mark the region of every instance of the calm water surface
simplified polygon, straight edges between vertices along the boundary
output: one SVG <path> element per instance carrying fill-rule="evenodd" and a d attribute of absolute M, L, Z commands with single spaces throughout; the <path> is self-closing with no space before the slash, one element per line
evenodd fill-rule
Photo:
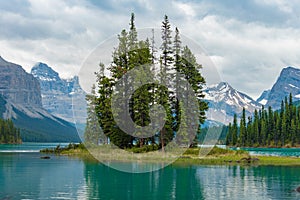
<path fill-rule="evenodd" d="M 270 166 L 256 167 L 226 166 L 170 166 L 155 172 L 140 174 L 131 174 L 117 171 L 99 163 L 91 162 L 63 156 L 55 156 L 51 155 L 51 159 L 47 160 L 40 159 L 41 154 L 37 152 L 26 151 L 22 152 L 7 151 L 3 152 L 0 151 L 0 199 L 115 199 L 222 199 L 300 199 L 300 194 L 292 191 L 295 188 L 300 185 L 300 167 L 274 167 Z M 0 146 L 0 150 L 5 147 Z"/>
<path fill-rule="evenodd" d="M 255 155 L 263 155 L 280 156 L 287 156 L 300 157 L 300 148 L 240 148 L 242 149 L 250 152 L 250 154 Z M 237 148 L 232 148 L 235 149 Z"/>

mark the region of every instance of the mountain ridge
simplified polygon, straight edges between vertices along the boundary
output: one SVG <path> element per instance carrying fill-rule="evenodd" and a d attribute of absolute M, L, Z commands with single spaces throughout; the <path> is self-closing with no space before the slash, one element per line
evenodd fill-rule
<path fill-rule="evenodd" d="M 79 142 L 80 139 L 73 124 L 54 116 L 47 112 L 42 106 L 42 102 L 40 84 L 33 75 L 29 74 L 19 65 L 7 61 L 0 57 L 0 86 L 1 90 L 0 97 L 0 117 L 5 119 L 10 118 L 17 127 L 21 129 L 21 136 L 23 141 L 46 142 Z"/>
<path fill-rule="evenodd" d="M 0 55 L 0 94 L 5 97 L 9 100 L 13 102 L 18 104 L 22 104 L 23 106 L 27 106 L 42 107 L 42 102 L 39 82 L 30 74 L 28 74 L 20 65 L 4 60 Z"/>
<path fill-rule="evenodd" d="M 281 105 L 281 101 L 285 99 L 285 97 L 288 97 L 290 93 L 292 94 L 294 101 L 296 101 L 300 100 L 300 69 L 295 67 L 290 66 L 283 68 L 278 77 L 276 81 L 273 85 L 269 92 L 268 96 L 263 97 L 266 101 L 266 107 L 267 107 L 271 106 L 274 110 L 279 109 Z M 262 98 L 263 94 L 259 97 Z"/>
<path fill-rule="evenodd" d="M 222 123 L 227 124 L 232 121 L 234 114 L 240 115 L 242 112 L 244 106 L 248 115 L 252 115 L 251 114 L 255 109 L 259 109 L 262 105 L 256 102 L 256 101 L 246 94 L 239 91 L 233 88 L 229 83 L 225 82 L 220 82 L 220 83 L 206 87 L 203 91 L 205 95 L 204 100 L 209 103 L 209 109 L 206 113 L 207 115 L 207 119 L 217 121 Z"/>
<path fill-rule="evenodd" d="M 74 122 L 74 110 L 76 109 L 75 114 L 83 118 L 75 120 L 80 123 L 85 123 L 86 115 L 86 103 L 85 98 L 86 94 L 79 84 L 79 80 L 78 75 L 68 79 L 64 79 L 60 78 L 59 73 L 54 70 L 46 64 L 41 62 L 37 62 L 31 69 L 31 74 L 39 81 L 41 89 L 43 107 L 52 114 L 65 120 L 70 122 Z"/>

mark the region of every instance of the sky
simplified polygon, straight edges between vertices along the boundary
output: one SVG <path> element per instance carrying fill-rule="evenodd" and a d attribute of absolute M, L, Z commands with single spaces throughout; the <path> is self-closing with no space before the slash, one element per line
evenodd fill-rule
<path fill-rule="evenodd" d="M 227 82 L 236 89 L 249 95 L 255 99 L 266 89 L 270 89 L 278 77 L 283 67 L 290 66 L 300 67 L 300 5 L 298 0 L 247 0 L 243 1 L 235 0 L 198 0 L 166 1 L 154 0 L 150 1 L 144 0 L 72 0 L 12 0 L 8 1 L 0 1 L 0 54 L 4 59 L 21 65 L 28 73 L 35 62 L 44 62 L 60 73 L 61 77 L 68 78 L 78 73 L 84 60 L 97 45 L 128 27 L 131 12 L 135 12 L 137 28 L 159 28 L 164 15 L 168 15 L 172 25 L 178 27 L 181 33 L 193 40 L 202 47 L 215 65 L 222 80 Z"/>

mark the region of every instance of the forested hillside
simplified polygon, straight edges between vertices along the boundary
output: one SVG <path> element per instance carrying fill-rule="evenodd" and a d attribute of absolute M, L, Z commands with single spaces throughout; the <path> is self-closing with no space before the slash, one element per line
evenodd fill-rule
<path fill-rule="evenodd" d="M 292 95 L 290 94 L 289 98 L 286 97 L 284 101 L 281 102 L 281 109 L 279 110 L 273 111 L 272 107 L 268 107 L 268 110 L 263 107 L 260 111 L 255 110 L 254 115 L 246 120 L 245 109 L 243 111 L 239 125 L 238 124 L 236 114 L 232 124 L 231 122 L 229 125 L 228 132 L 226 140 L 226 144 L 232 146 L 270 146 L 279 147 L 300 146 L 300 111 L 299 102 L 293 103 Z"/>
<path fill-rule="evenodd" d="M 0 118 L 0 144 L 7 144 L 7 143 L 11 144 L 15 144 L 23 142 L 21 140 L 20 133 L 20 129 L 16 128 L 11 120 L 4 120 Z"/>

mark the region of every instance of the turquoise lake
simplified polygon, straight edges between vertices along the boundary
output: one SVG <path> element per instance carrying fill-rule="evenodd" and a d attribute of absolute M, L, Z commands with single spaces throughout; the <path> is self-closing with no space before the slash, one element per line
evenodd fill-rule
<path fill-rule="evenodd" d="M 133 174 L 117 171 L 102 164 L 64 156 L 56 156 L 50 155 L 51 159 L 45 160 L 40 158 L 41 154 L 37 152 L 40 147 L 53 147 L 58 144 L 42 144 L 26 143 L 17 147 L 13 145 L 0 145 L 0 200 L 9 199 L 120 199 L 201 199 L 272 199 L 300 199 L 300 193 L 293 191 L 296 187 L 300 186 L 300 167 L 248 166 L 198 166 L 194 165 L 186 166 L 179 166 L 171 165 L 160 170 L 149 173 Z"/>

